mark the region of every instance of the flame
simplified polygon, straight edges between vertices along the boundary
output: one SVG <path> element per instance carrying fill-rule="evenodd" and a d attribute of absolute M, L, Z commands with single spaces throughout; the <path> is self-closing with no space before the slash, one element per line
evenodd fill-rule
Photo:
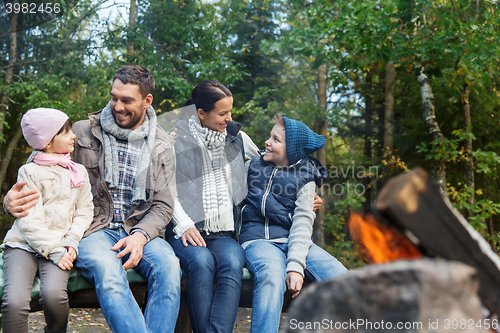
<path fill-rule="evenodd" d="M 422 255 L 411 242 L 394 228 L 380 223 L 372 215 L 367 214 L 363 217 L 356 213 L 352 213 L 348 222 L 348 226 L 355 242 L 361 242 L 364 256 L 369 263 L 383 263 L 401 259 L 413 259 L 422 257 Z"/>

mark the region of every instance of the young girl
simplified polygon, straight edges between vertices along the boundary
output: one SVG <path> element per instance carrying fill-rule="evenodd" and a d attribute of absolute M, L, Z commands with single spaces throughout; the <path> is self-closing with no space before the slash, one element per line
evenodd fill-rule
<path fill-rule="evenodd" d="M 2 302 L 2 324 L 4 333 L 17 333 L 28 332 L 28 318 L 32 284 L 38 270 L 40 278 L 40 302 L 43 308 L 47 326 L 44 332 L 61 333 L 66 332 L 69 309 L 67 293 L 67 284 L 70 272 L 78 252 L 78 244 L 93 218 L 93 208 L 92 195 L 86 170 L 82 165 L 72 162 L 69 155 L 74 149 L 75 136 L 71 130 L 71 123 L 67 115 L 56 109 L 39 108 L 30 110 L 24 115 L 21 121 L 22 132 L 29 145 L 35 149 L 28 160 L 18 171 L 18 181 L 25 181 L 28 188 L 36 189 L 40 195 L 35 206 L 29 210 L 28 216 L 16 219 L 7 234 L 2 245 L 4 265 L 4 290 Z"/>

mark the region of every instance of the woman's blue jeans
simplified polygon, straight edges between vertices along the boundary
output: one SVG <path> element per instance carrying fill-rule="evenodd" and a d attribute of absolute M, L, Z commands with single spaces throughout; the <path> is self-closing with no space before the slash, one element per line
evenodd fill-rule
<path fill-rule="evenodd" d="M 85 278 L 94 283 L 101 308 L 108 324 L 113 332 L 128 333 L 150 332 L 154 333 L 167 332 L 174 332 L 180 304 L 180 284 L 181 274 L 179 262 L 172 249 L 166 241 L 158 237 L 153 239 L 143 247 L 143 256 L 138 265 L 133 269 L 148 280 L 148 296 L 146 309 L 143 315 L 131 292 L 122 264 L 128 259 L 129 255 L 122 258 L 115 257 L 119 251 L 111 251 L 110 248 L 119 240 L 127 236 L 123 229 L 112 230 L 106 228 L 95 232 L 82 239 L 79 246 L 79 253 L 75 265 Z"/>
<path fill-rule="evenodd" d="M 247 267 L 254 277 L 254 284 L 252 304 L 251 333 L 277 333 L 279 328 L 280 318 L 286 286 L 286 261 L 288 249 L 288 244 L 284 243 L 276 243 L 263 240 L 259 240 L 249 244 L 246 248 L 245 252 L 247 259 Z M 313 281 L 320 281 L 327 280 L 348 271 L 339 261 L 317 245 L 313 244 L 310 248 L 306 260 L 306 264 L 305 275 Z"/>
<path fill-rule="evenodd" d="M 187 276 L 187 295 L 188 311 L 194 333 L 207 332 L 222 332 L 229 333 L 233 331 L 239 303 L 243 268 L 245 264 L 245 255 L 241 246 L 231 237 L 219 237 L 213 238 L 205 237 L 207 247 L 193 246 L 189 242 L 187 247 L 184 246 L 181 239 L 176 239 L 172 236 L 168 240 L 180 260 L 181 266 Z"/>

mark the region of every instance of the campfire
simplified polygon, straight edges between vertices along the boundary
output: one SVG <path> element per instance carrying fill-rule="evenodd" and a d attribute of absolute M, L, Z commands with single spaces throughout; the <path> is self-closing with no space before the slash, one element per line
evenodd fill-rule
<path fill-rule="evenodd" d="M 348 225 L 354 241 L 361 244 L 363 254 L 369 265 L 324 283 L 315 285 L 305 290 L 289 311 L 290 322 L 285 327 L 284 332 L 395 332 L 496 332 L 500 325 L 496 318 L 500 313 L 500 260 L 485 241 L 451 205 L 447 200 L 442 197 L 425 172 L 420 168 L 394 178 L 383 188 L 377 198 L 373 214 L 351 214 Z"/>
<path fill-rule="evenodd" d="M 423 257 L 421 252 L 405 237 L 394 227 L 380 222 L 371 214 L 365 214 L 364 218 L 359 214 L 353 212 L 349 220 L 348 227 L 353 238 L 354 242 L 362 244 L 362 250 L 364 258 L 370 263 L 385 263 L 401 259 L 414 259 Z"/>

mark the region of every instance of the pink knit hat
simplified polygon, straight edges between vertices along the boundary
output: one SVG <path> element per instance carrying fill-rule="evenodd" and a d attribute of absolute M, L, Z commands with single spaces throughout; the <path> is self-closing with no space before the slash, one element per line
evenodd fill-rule
<path fill-rule="evenodd" d="M 30 146 L 37 150 L 41 150 L 47 146 L 69 118 L 66 114 L 59 110 L 47 108 L 39 108 L 35 109 L 31 109 L 23 115 L 21 122 L 22 132 L 24 137 Z"/>

